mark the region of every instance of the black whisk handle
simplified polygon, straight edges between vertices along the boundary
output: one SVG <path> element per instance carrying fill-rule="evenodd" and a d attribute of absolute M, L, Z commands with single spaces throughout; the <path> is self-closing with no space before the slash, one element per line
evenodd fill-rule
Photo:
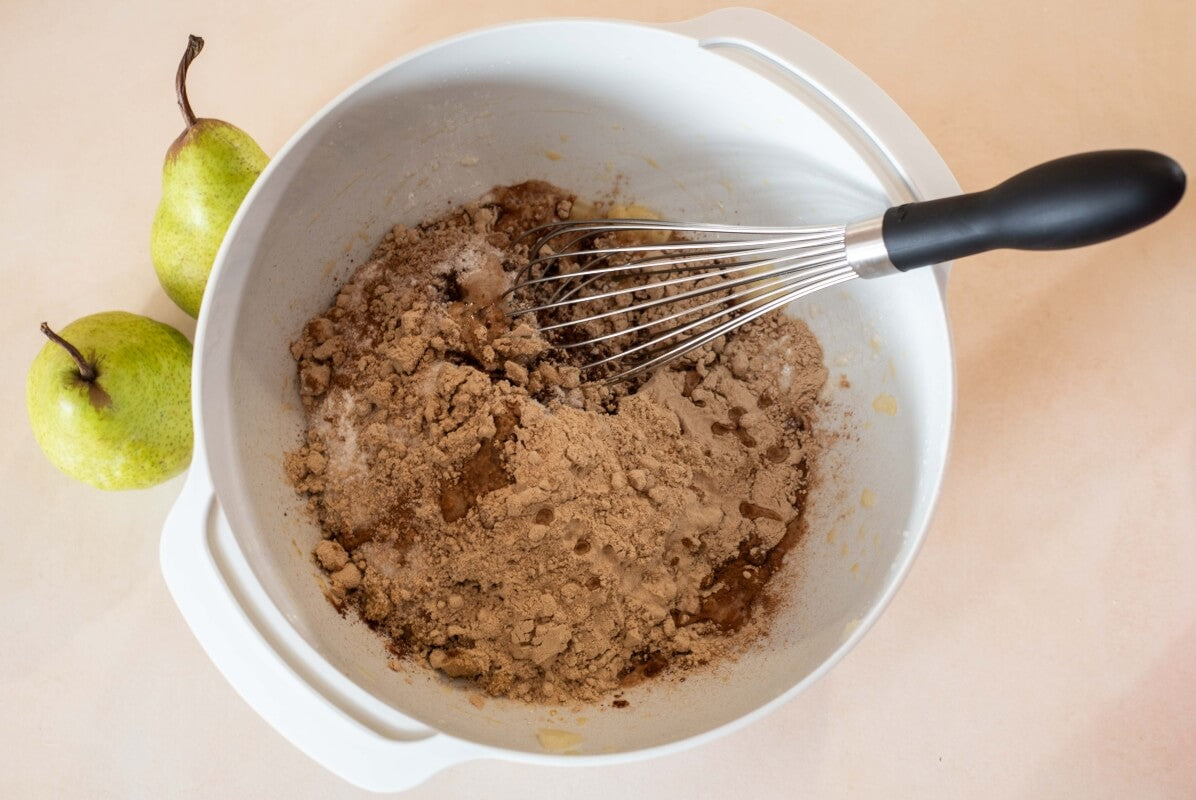
<path fill-rule="evenodd" d="M 1156 152 L 1141 150 L 1107 150 L 1074 155 L 1050 161 L 1020 173 L 986 191 L 892 207 L 884 214 L 881 233 L 889 261 L 901 271 L 998 249 L 1051 250 L 1086 246 L 1124 235 L 1156 221 L 1170 211 L 1183 196 L 1186 180 L 1184 171 L 1173 159 Z"/>

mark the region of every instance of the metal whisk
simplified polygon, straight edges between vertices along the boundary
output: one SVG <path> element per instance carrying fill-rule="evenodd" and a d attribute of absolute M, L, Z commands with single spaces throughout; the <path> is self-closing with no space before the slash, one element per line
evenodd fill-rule
<path fill-rule="evenodd" d="M 664 364 L 792 301 L 855 278 L 875 278 L 1000 248 L 1043 250 L 1076 247 L 1108 240 L 1151 223 L 1166 214 L 1183 196 L 1186 178 L 1178 164 L 1164 155 L 1143 150 L 1111 150 L 1075 155 L 1051 161 L 1021 173 L 987 191 L 892 207 L 879 217 L 845 225 L 787 228 L 681 223 L 641 219 L 565 221 L 529 230 L 529 262 L 508 292 L 509 316 L 535 315 L 540 328 L 560 349 L 584 348 L 588 359 L 582 367 L 612 383 Z"/>

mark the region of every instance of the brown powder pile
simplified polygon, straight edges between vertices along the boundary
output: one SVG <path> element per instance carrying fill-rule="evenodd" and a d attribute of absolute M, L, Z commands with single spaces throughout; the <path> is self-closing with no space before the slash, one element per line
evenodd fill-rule
<path fill-rule="evenodd" d="M 495 190 L 479 201 L 417 228 L 397 227 L 293 346 L 308 423 L 306 442 L 285 459 L 289 478 L 306 497 L 325 534 L 314 555 L 330 576 L 329 598 L 341 609 L 351 610 L 390 642 L 392 652 L 476 684 L 489 693 L 548 703 L 600 699 L 665 670 L 674 675 L 735 653 L 767 631 L 770 578 L 803 531 L 801 512 L 815 441 L 809 420 L 826 376 L 820 346 L 802 322 L 771 314 L 632 388 L 582 384 L 578 368 L 561 361 L 529 321 L 509 322 L 491 305 L 526 260 L 526 246 L 512 239 L 535 224 L 568 217 L 573 198 L 548 184 L 535 182 Z"/>

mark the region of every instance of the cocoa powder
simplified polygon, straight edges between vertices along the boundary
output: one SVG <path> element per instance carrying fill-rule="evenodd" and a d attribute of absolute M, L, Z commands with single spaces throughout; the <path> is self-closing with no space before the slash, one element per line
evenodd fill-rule
<path fill-rule="evenodd" d="M 494 190 L 480 200 L 415 228 L 396 227 L 322 314 L 309 321 L 292 348 L 308 422 L 304 443 L 286 456 L 287 474 L 324 530 L 313 556 L 329 577 L 329 600 L 376 629 L 399 659 L 418 662 L 496 695 L 550 703 L 604 700 L 639 680 L 676 676 L 737 653 L 768 631 L 767 603 L 787 553 L 804 532 L 802 509 L 818 441 L 812 420 L 826 375 L 818 342 L 802 322 L 778 314 L 765 317 L 637 383 L 606 386 L 582 382 L 579 369 L 543 338 L 531 320 L 508 321 L 496 302 L 528 255 L 518 235 L 535 225 L 569 216 L 574 198 L 549 184 L 532 182 Z"/>

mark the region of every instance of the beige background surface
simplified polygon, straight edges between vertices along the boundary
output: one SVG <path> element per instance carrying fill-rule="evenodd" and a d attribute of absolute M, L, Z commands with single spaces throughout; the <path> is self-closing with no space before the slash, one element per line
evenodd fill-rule
<path fill-rule="evenodd" d="M 957 268 L 949 288 L 960 379 L 953 456 L 936 520 L 921 557 L 888 613 L 845 662 L 798 700 L 748 729 L 681 755 L 608 769 L 555 770 L 476 762 L 440 774 L 411 797 L 793 797 L 1194 797 L 1196 792 L 1196 222 L 1192 197 L 1149 231 L 1097 248 L 1053 255 L 991 254 Z M 180 127 L 170 88 L 174 65 L 187 32 L 202 33 L 210 45 L 190 85 L 199 114 L 234 120 L 273 153 L 314 111 L 360 76 L 412 48 L 471 27 L 528 16 L 585 15 L 673 21 L 716 7 L 698 0 L 556 4 L 531 0 L 342 3 L 232 2 L 74 4 L 7 0 L 0 7 L 0 237 L 2 256 L 0 383 L 0 566 L 0 795 L 8 797 L 362 797 L 284 742 L 239 699 L 208 662 L 169 599 L 157 567 L 158 531 L 182 479 L 142 493 L 102 494 L 60 476 L 39 453 L 26 424 L 22 386 L 44 319 L 60 326 L 85 313 L 118 308 L 148 313 L 192 333 L 194 325 L 160 293 L 149 261 L 147 232 L 158 197 L 161 155 Z M 1156 147 L 1196 171 L 1196 6 L 1186 0 L 970 0 L 797 2 L 761 4 L 822 40 L 869 73 L 920 125 L 967 188 L 981 188 L 1020 167 L 1072 151 L 1113 146 Z"/>

